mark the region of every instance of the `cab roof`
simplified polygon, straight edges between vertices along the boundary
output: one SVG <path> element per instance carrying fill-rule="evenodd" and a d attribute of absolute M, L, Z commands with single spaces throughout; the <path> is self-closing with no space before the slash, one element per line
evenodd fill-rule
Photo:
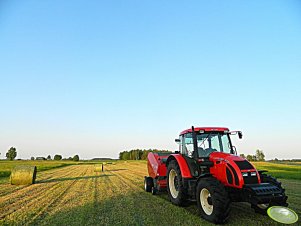
<path fill-rule="evenodd" d="M 201 130 L 205 131 L 206 132 L 213 132 L 215 131 L 220 132 L 229 131 L 229 129 L 225 127 L 196 127 L 195 126 L 194 131 L 197 132 Z M 186 134 L 187 133 L 191 133 L 192 131 L 191 127 L 190 129 L 185 130 L 180 133 L 180 135 Z"/>

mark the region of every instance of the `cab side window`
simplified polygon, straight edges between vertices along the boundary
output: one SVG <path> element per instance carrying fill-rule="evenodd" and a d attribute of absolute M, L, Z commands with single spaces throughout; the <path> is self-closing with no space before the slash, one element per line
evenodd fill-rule
<path fill-rule="evenodd" d="M 183 154 L 183 135 L 180 135 L 179 137 L 180 141 L 179 146 L 179 152 Z"/>
<path fill-rule="evenodd" d="M 194 149 L 193 145 L 193 141 L 192 134 L 190 133 L 186 133 L 188 134 L 184 134 L 183 139 L 184 143 L 183 141 L 183 151 L 182 153 L 187 156 L 191 158 L 192 158 L 193 151 Z"/>

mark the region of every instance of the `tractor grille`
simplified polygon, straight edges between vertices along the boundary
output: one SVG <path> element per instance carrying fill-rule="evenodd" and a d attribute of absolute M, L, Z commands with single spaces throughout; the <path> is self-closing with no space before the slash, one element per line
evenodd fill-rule
<path fill-rule="evenodd" d="M 240 170 L 251 170 L 255 168 L 246 160 L 243 161 L 235 161 L 236 165 L 238 166 Z M 258 184 L 258 180 L 257 175 L 255 176 L 251 176 L 251 172 L 248 172 L 248 176 L 243 176 L 244 184 Z"/>
<path fill-rule="evenodd" d="M 248 161 L 244 160 L 245 161 L 235 161 L 235 162 L 239 168 L 241 170 L 254 169 L 254 168 Z"/>
<path fill-rule="evenodd" d="M 244 181 L 244 184 L 258 184 L 258 180 L 257 175 L 255 176 L 251 176 L 251 172 L 248 172 L 248 176 L 243 177 Z"/>

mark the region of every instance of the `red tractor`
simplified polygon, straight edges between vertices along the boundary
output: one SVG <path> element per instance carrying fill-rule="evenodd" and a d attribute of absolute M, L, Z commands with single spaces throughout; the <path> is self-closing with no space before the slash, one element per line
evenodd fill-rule
<path fill-rule="evenodd" d="M 179 145 L 179 150 L 174 153 L 149 153 L 147 162 L 149 177 L 145 177 L 145 190 L 153 194 L 167 190 L 169 198 L 173 204 L 181 206 L 185 205 L 190 201 L 196 201 L 202 218 L 214 223 L 224 223 L 227 219 L 229 215 L 231 202 L 249 202 L 256 212 L 266 214 L 267 209 L 271 206 L 275 205 L 282 206 L 288 206 L 285 191 L 276 179 L 264 173 L 268 171 L 259 171 L 247 160 L 237 155 L 236 149 L 231 142 L 230 135 L 238 134 L 240 139 L 243 137 L 241 131 L 234 131 L 230 132 L 228 128 L 212 127 L 201 127 L 193 128 L 184 130 L 176 141 Z"/>

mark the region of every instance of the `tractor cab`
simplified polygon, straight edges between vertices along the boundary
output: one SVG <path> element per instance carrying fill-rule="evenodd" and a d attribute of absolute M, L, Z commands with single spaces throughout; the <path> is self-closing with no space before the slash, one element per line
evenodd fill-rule
<path fill-rule="evenodd" d="M 179 152 L 185 156 L 195 159 L 204 158 L 208 158 L 212 152 L 221 152 L 229 154 L 236 154 L 235 146 L 234 148 L 231 143 L 230 134 L 231 134 L 227 128 L 214 128 L 210 127 L 196 128 L 191 127 L 193 128 L 184 131 L 180 134 L 179 139 L 176 139 L 176 142 L 179 143 Z M 238 133 L 241 134 L 241 132 Z"/>

